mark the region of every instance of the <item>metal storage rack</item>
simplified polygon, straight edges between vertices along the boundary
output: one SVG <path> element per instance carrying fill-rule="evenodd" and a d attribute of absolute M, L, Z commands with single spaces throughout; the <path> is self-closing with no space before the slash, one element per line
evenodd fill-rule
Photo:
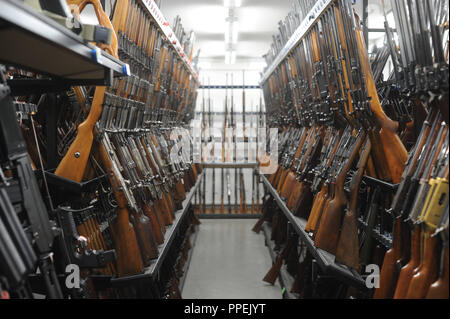
<path fill-rule="evenodd" d="M 364 288 L 366 287 L 365 282 L 361 275 L 354 270 L 344 265 L 335 262 L 335 256 L 321 249 L 314 246 L 314 242 L 310 235 L 304 230 L 307 222 L 305 219 L 294 216 L 276 191 L 264 175 L 259 174 L 260 178 L 275 200 L 277 204 L 292 225 L 294 230 L 299 234 L 299 237 L 305 244 L 320 268 L 325 274 L 330 275 L 352 286 Z"/>
<path fill-rule="evenodd" d="M 31 79 L 7 81 L 12 90 L 35 86 L 50 89 L 54 87 L 67 87 L 75 85 L 110 85 L 114 76 L 127 76 L 129 72 L 128 65 L 115 58 L 49 18 L 18 1 L 4 0 L 0 2 L 0 42 L 4 44 L 0 53 L 0 62 L 5 64 L 12 65 L 50 77 L 50 79 Z"/>
<path fill-rule="evenodd" d="M 172 225 L 168 226 L 166 230 L 164 242 L 163 244 L 159 246 L 159 256 L 151 265 L 147 267 L 142 274 L 133 275 L 120 277 L 115 277 L 111 278 L 111 284 L 114 286 L 119 286 L 128 285 L 136 281 L 146 279 L 146 280 L 150 279 L 157 280 L 159 275 L 159 271 L 165 259 L 170 248 L 174 238 L 177 233 L 182 220 L 186 217 L 188 211 L 191 204 L 191 200 L 201 181 L 203 177 L 203 171 L 198 177 L 195 185 L 191 189 L 183 202 L 183 208 L 175 213 L 175 218 Z"/>

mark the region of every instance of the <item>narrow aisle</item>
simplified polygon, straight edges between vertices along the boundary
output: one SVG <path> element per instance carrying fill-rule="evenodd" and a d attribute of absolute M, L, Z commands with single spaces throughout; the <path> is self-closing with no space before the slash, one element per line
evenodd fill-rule
<path fill-rule="evenodd" d="M 256 234 L 250 230 L 256 221 L 255 219 L 202 219 L 198 235 L 182 294 L 182 298 L 227 299 L 242 299 L 246 298 L 263 299 L 281 299 L 281 289 L 278 282 L 273 286 L 261 281 L 272 263 L 269 253 L 264 243 L 264 238 L 262 234 Z"/>

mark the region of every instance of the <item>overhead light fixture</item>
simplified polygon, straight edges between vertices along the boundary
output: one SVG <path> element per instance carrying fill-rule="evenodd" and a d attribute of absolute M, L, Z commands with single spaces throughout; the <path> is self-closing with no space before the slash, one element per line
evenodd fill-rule
<path fill-rule="evenodd" d="M 229 8 L 230 7 L 240 7 L 241 5 L 241 0 L 224 0 L 224 6 Z"/>
<path fill-rule="evenodd" d="M 224 0 L 224 5 L 228 10 L 228 15 L 225 20 L 226 22 L 226 26 L 224 31 L 225 49 L 225 64 L 234 64 L 236 60 L 236 52 L 235 48 L 238 40 L 238 20 L 236 15 L 235 8 L 240 7 L 241 5 L 241 0 Z"/>
<path fill-rule="evenodd" d="M 237 43 L 238 39 L 238 22 L 233 22 L 235 23 L 231 23 L 231 43 Z"/>
<path fill-rule="evenodd" d="M 236 51 L 234 50 L 229 50 L 225 52 L 225 64 L 234 64 L 236 61 Z"/>
<path fill-rule="evenodd" d="M 226 44 L 236 44 L 238 40 L 238 32 L 239 34 L 238 27 L 238 23 L 236 22 L 231 22 L 226 25 L 224 39 Z"/>

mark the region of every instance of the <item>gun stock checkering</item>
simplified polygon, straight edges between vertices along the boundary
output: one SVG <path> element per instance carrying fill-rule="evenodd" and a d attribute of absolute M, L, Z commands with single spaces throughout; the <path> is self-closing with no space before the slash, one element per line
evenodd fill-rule
<path fill-rule="evenodd" d="M 179 0 L 3 0 L 0 6 L 0 79 L 0 299 L 428 299 L 449 299 L 449 248 L 448 235 L 449 153 L 448 102 L 449 78 L 449 8 L 447 0 L 283 0 L 278 2 L 241 0 L 183 2 Z M 271 311 L 270 303 L 233 303 L 206 306 L 191 301 L 179 315 L 262 315 Z"/>

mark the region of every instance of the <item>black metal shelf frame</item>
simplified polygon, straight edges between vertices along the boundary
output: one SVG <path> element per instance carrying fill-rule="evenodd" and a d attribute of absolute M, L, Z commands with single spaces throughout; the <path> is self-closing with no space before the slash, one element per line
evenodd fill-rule
<path fill-rule="evenodd" d="M 285 264 L 281 266 L 279 277 L 279 280 L 282 290 L 283 299 L 298 299 L 298 295 L 289 291 L 294 281 L 294 278 L 287 272 Z M 275 262 L 277 255 L 274 248 L 275 244 L 270 239 L 271 230 L 271 226 L 265 221 L 262 226 L 262 230 L 265 238 L 266 245 L 269 251 L 272 261 Z"/>
<path fill-rule="evenodd" d="M 114 76 L 129 75 L 129 69 L 128 65 L 88 42 L 76 34 L 51 19 L 19 1 L 9 0 L 1 0 L 0 5 L 0 42 L 4 44 L 0 52 L 0 62 L 52 77 L 53 80 L 57 80 L 61 86 L 86 85 L 110 85 Z M 25 86 L 35 85 L 39 87 L 55 87 L 54 83 L 45 79 L 27 80 L 23 85 L 18 80 L 11 84 L 19 86 Z"/>
<path fill-rule="evenodd" d="M 288 219 L 301 240 L 305 243 L 308 249 L 313 256 L 321 270 L 326 274 L 335 277 L 343 282 L 356 287 L 365 288 L 366 286 L 365 281 L 359 273 L 352 269 L 344 265 L 335 262 L 335 256 L 321 249 L 314 246 L 314 242 L 310 235 L 304 230 L 307 222 L 305 219 L 294 216 L 276 191 L 264 175 L 258 172 L 259 175 L 264 184 L 274 198 L 278 206 Z"/>
<path fill-rule="evenodd" d="M 142 274 L 133 275 L 120 277 L 111 277 L 111 284 L 114 286 L 122 286 L 127 285 L 134 281 L 143 279 L 150 280 L 148 279 L 158 280 L 159 275 L 159 271 L 165 259 L 170 248 L 174 238 L 177 233 L 182 220 L 184 220 L 191 205 L 191 200 L 201 182 L 204 173 L 202 172 L 198 177 L 195 185 L 191 189 L 187 195 L 183 203 L 183 208 L 175 213 L 175 218 L 172 225 L 168 226 L 166 230 L 164 243 L 159 246 L 159 256 L 151 265 L 147 267 Z"/>
<path fill-rule="evenodd" d="M 190 241 L 191 247 L 188 253 L 188 256 L 183 267 L 183 274 L 180 279 L 179 282 L 179 288 L 181 293 L 182 293 L 189 268 L 193 253 L 193 251 L 197 238 L 199 230 L 199 226 L 197 225 L 193 225 L 194 228 L 194 232 L 186 239 Z"/>

